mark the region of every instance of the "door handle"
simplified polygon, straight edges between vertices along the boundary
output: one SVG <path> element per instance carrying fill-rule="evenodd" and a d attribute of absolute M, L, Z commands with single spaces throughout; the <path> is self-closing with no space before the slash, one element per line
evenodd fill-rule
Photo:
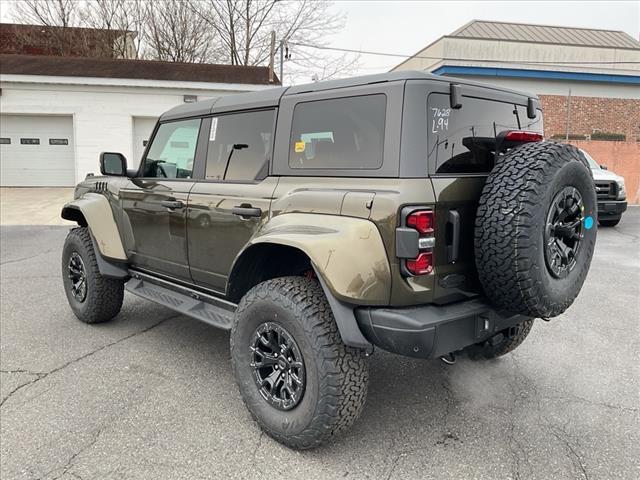
<path fill-rule="evenodd" d="M 236 206 L 232 208 L 232 214 L 245 218 L 252 217 L 261 217 L 263 211 L 259 208 L 244 204 L 240 206 Z"/>
<path fill-rule="evenodd" d="M 160 202 L 162 206 L 163 206 L 171 210 L 179 209 L 184 207 L 184 203 L 182 201 L 170 200 L 164 200 Z"/>
<path fill-rule="evenodd" d="M 451 225 L 451 237 L 450 242 L 447 246 L 447 261 L 450 263 L 455 263 L 458 259 L 459 255 L 460 235 L 460 213 L 456 210 L 450 210 L 448 213 L 448 224 Z"/>

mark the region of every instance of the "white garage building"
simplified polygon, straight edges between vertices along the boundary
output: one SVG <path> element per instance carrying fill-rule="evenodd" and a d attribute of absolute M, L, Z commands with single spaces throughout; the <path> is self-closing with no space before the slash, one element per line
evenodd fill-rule
<path fill-rule="evenodd" d="M 268 68 L 201 64 L 186 64 L 138 60 L 1 54 L 0 60 L 0 186 L 72 186 L 90 173 L 97 173 L 99 153 L 103 151 L 123 152 L 131 166 L 137 166 L 158 115 L 178 104 L 233 93 L 270 88 Z"/>

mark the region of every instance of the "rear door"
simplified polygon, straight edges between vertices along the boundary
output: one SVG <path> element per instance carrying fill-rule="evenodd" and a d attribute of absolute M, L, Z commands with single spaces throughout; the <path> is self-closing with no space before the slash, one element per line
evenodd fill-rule
<path fill-rule="evenodd" d="M 120 193 L 122 203 L 125 244 L 133 264 L 140 268 L 182 280 L 190 280 L 187 256 L 186 231 L 186 209 L 189 192 L 194 184 L 192 177 L 194 160 L 197 154 L 198 137 L 202 120 L 198 118 L 161 123 L 158 127 L 147 151 L 137 178 L 133 179 Z"/>
<path fill-rule="evenodd" d="M 451 109 L 449 93 L 430 93 L 427 102 L 428 151 L 429 171 L 432 179 L 436 200 L 436 217 L 438 237 L 436 242 L 435 259 L 437 277 L 434 292 L 434 300 L 442 302 L 458 299 L 462 296 L 479 293 L 474 256 L 474 229 L 477 207 L 486 179 L 494 164 L 497 135 L 506 130 L 542 131 L 542 118 L 540 113 L 535 120 L 527 118 L 526 97 L 513 96 L 499 92 L 496 99 L 482 98 L 488 90 L 472 87 L 463 86 L 462 107 L 457 109 Z"/>
<path fill-rule="evenodd" d="M 267 221 L 273 193 L 277 184 L 277 177 L 267 177 L 272 150 L 276 113 L 274 108 L 217 115 L 207 120 L 208 134 L 206 165 L 203 180 L 199 180 L 191 191 L 189 199 L 188 228 L 188 249 L 191 274 L 194 282 L 204 287 L 224 292 L 233 261 L 258 229 Z"/>

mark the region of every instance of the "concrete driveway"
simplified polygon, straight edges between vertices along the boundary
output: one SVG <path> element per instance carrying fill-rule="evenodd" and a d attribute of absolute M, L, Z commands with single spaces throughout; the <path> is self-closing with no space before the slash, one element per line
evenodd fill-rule
<path fill-rule="evenodd" d="M 67 227 L 2 227 L 0 351 L 1 377 L 0 437 L 1 479 L 148 478 L 303 479 L 628 479 L 640 477 L 640 336 L 639 332 L 640 260 L 640 209 L 632 207 L 616 229 L 601 229 L 590 275 L 578 300 L 567 313 L 549 323 L 538 320 L 528 340 L 514 353 L 496 361 L 474 362 L 463 358 L 455 365 L 406 359 L 379 351 L 371 358 L 371 385 L 364 415 L 345 436 L 316 450 L 301 453 L 288 450 L 262 434 L 247 414 L 234 383 L 229 362 L 228 334 L 128 295 L 121 314 L 111 323 L 91 327 L 78 322 L 68 308 L 60 280 L 60 253 Z"/>
<path fill-rule="evenodd" d="M 23 188 L 1 187 L 0 192 L 0 225 L 71 225 L 71 223 L 59 218 L 62 206 L 73 199 L 73 188 L 27 187 Z"/>

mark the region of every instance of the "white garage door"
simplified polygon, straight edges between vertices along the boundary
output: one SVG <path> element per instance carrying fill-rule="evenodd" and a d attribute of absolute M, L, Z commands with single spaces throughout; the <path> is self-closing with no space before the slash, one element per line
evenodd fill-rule
<path fill-rule="evenodd" d="M 144 152 L 147 143 L 154 128 L 158 118 L 144 117 L 133 117 L 133 158 L 128 163 L 130 168 L 137 168 Z"/>
<path fill-rule="evenodd" d="M 0 115 L 0 185 L 5 186 L 73 186 L 75 182 L 75 171 L 73 129 L 73 120 L 71 116 L 38 116 L 16 115 Z"/>

